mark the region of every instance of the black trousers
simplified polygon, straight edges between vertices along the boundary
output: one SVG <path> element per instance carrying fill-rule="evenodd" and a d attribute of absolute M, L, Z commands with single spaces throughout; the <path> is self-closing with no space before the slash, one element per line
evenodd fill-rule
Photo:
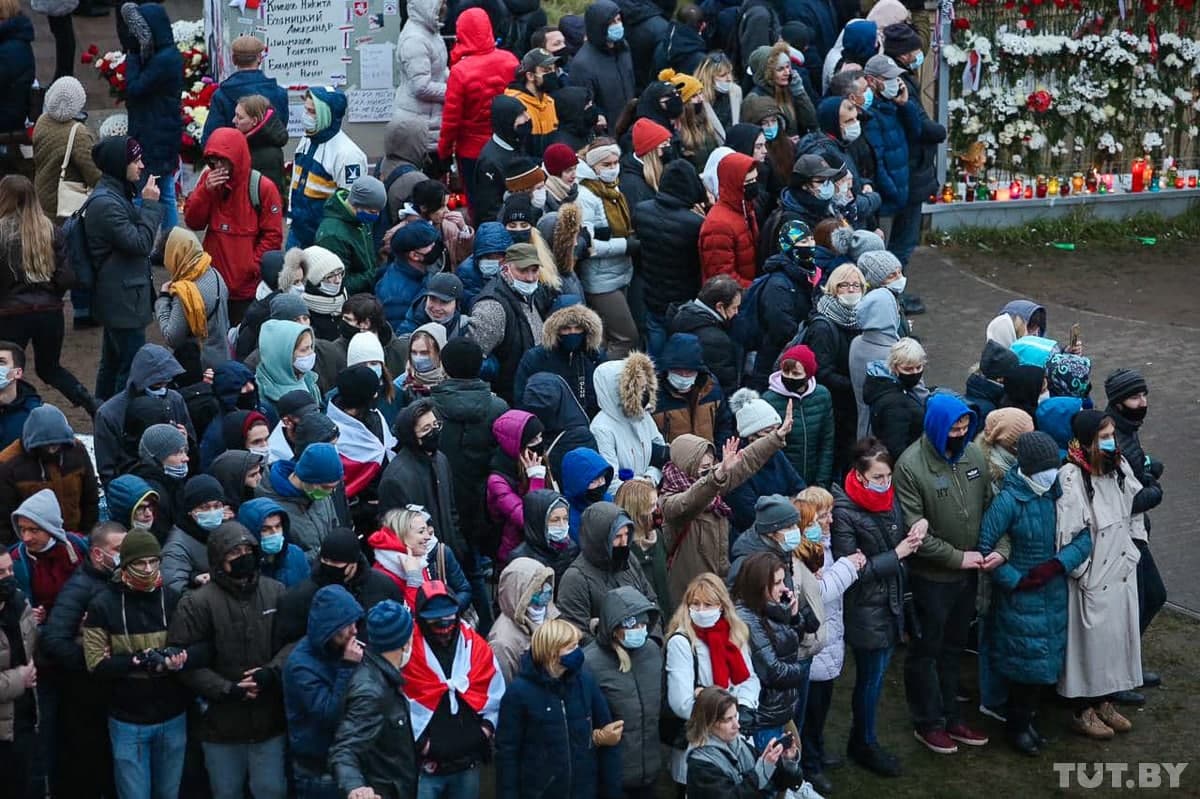
<path fill-rule="evenodd" d="M 1140 631 L 1143 635 L 1166 601 L 1166 589 L 1147 542 L 1137 540 L 1133 541 L 1141 554 L 1137 567 L 1137 587 Z"/>
<path fill-rule="evenodd" d="M 54 79 L 73 74 L 76 49 L 76 40 L 73 25 L 73 18 L 71 14 L 60 16 L 48 16 L 49 28 L 55 40 L 55 68 Z"/>
<path fill-rule="evenodd" d="M 823 769 L 822 763 L 825 755 L 824 728 L 833 697 L 834 680 L 816 681 L 810 679 L 801 735 L 801 762 L 802 770 L 805 774 L 820 773 Z"/>
<path fill-rule="evenodd" d="M 60 392 L 74 405 L 84 405 L 90 397 L 90 393 L 71 372 L 62 366 L 60 361 L 65 329 L 63 313 L 61 309 L 0 317 L 0 339 L 12 342 L 24 348 L 32 341 L 35 366 L 38 378 Z"/>
<path fill-rule="evenodd" d="M 933 581 L 914 575 L 909 578 L 922 635 L 909 644 L 904 670 L 906 697 L 915 728 L 920 732 L 944 728 L 960 721 L 956 694 L 959 682 L 961 656 L 967 640 L 970 623 L 975 611 L 977 576 L 973 571 L 947 582 Z"/>

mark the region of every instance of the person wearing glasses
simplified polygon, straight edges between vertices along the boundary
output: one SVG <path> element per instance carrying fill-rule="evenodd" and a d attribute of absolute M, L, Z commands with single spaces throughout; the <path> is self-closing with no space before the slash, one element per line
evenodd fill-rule
<path fill-rule="evenodd" d="M 817 382 L 826 387 L 832 395 L 834 415 L 834 476 L 844 474 L 847 465 L 849 449 L 856 439 L 858 409 L 850 376 L 849 359 L 851 342 L 860 331 L 857 316 L 857 307 L 863 296 L 864 280 L 861 271 L 854 264 L 842 264 L 831 273 L 816 303 L 816 312 L 809 322 L 803 339 L 815 355 L 818 366 L 816 374 Z"/>

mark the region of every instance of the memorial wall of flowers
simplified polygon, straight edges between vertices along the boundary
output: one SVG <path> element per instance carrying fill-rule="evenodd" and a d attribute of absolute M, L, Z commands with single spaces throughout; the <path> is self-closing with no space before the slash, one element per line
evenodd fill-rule
<path fill-rule="evenodd" d="M 952 20 L 950 38 L 942 47 L 943 67 L 949 70 L 949 137 L 957 175 L 1006 180 L 1023 176 L 1027 186 L 1038 175 L 1061 178 L 1055 183 L 1069 183 L 1073 174 L 1118 177 L 1118 189 L 1130 190 L 1131 174 L 1147 171 L 1144 188 L 1175 188 L 1187 169 L 1198 167 L 1193 141 L 1200 131 L 1200 13 L 1195 0 L 943 0 L 941 12 Z"/>

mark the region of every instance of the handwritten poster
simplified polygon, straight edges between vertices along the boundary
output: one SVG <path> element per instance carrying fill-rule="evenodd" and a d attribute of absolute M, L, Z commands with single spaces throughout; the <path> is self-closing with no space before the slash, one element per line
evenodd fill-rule
<path fill-rule="evenodd" d="M 393 47 L 390 42 L 380 44 L 364 44 L 358 48 L 360 73 L 359 88 L 364 90 L 385 89 L 394 89 L 393 74 Z"/>
<path fill-rule="evenodd" d="M 394 94 L 394 90 L 390 88 L 361 90 L 352 89 L 347 92 L 348 105 L 347 118 L 348 122 L 385 122 L 391 119 Z"/>

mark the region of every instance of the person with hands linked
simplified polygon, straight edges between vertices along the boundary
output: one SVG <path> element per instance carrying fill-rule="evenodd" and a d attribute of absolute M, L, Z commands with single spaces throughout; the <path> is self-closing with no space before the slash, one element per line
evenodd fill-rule
<path fill-rule="evenodd" d="M 909 529 L 924 520 L 927 532 L 912 557 L 909 584 L 920 629 L 908 651 L 905 666 L 906 693 L 917 739 L 936 754 L 956 753 L 958 743 L 974 746 L 987 744 L 987 736 L 968 727 L 959 715 L 956 694 L 959 682 L 960 660 L 974 613 L 978 570 L 994 570 L 1004 559 L 997 552 L 984 557 L 977 549 L 982 515 L 992 497 L 986 456 L 973 440 L 978 427 L 978 416 L 956 395 L 938 392 L 927 401 L 923 436 L 907 448 L 896 463 L 895 488 Z"/>
<path fill-rule="evenodd" d="M 37 731 L 34 723 L 38 674 L 34 659 L 37 628 L 30 605 L 14 579 L 12 558 L 7 550 L 0 548 L 0 657 L 0 683 L 5 687 L 0 696 L 0 711 L 6 719 L 6 739 L 0 752 L 0 767 L 4 768 L 6 786 L 12 795 L 25 796 L 17 787 L 31 784 L 28 773 Z"/>

